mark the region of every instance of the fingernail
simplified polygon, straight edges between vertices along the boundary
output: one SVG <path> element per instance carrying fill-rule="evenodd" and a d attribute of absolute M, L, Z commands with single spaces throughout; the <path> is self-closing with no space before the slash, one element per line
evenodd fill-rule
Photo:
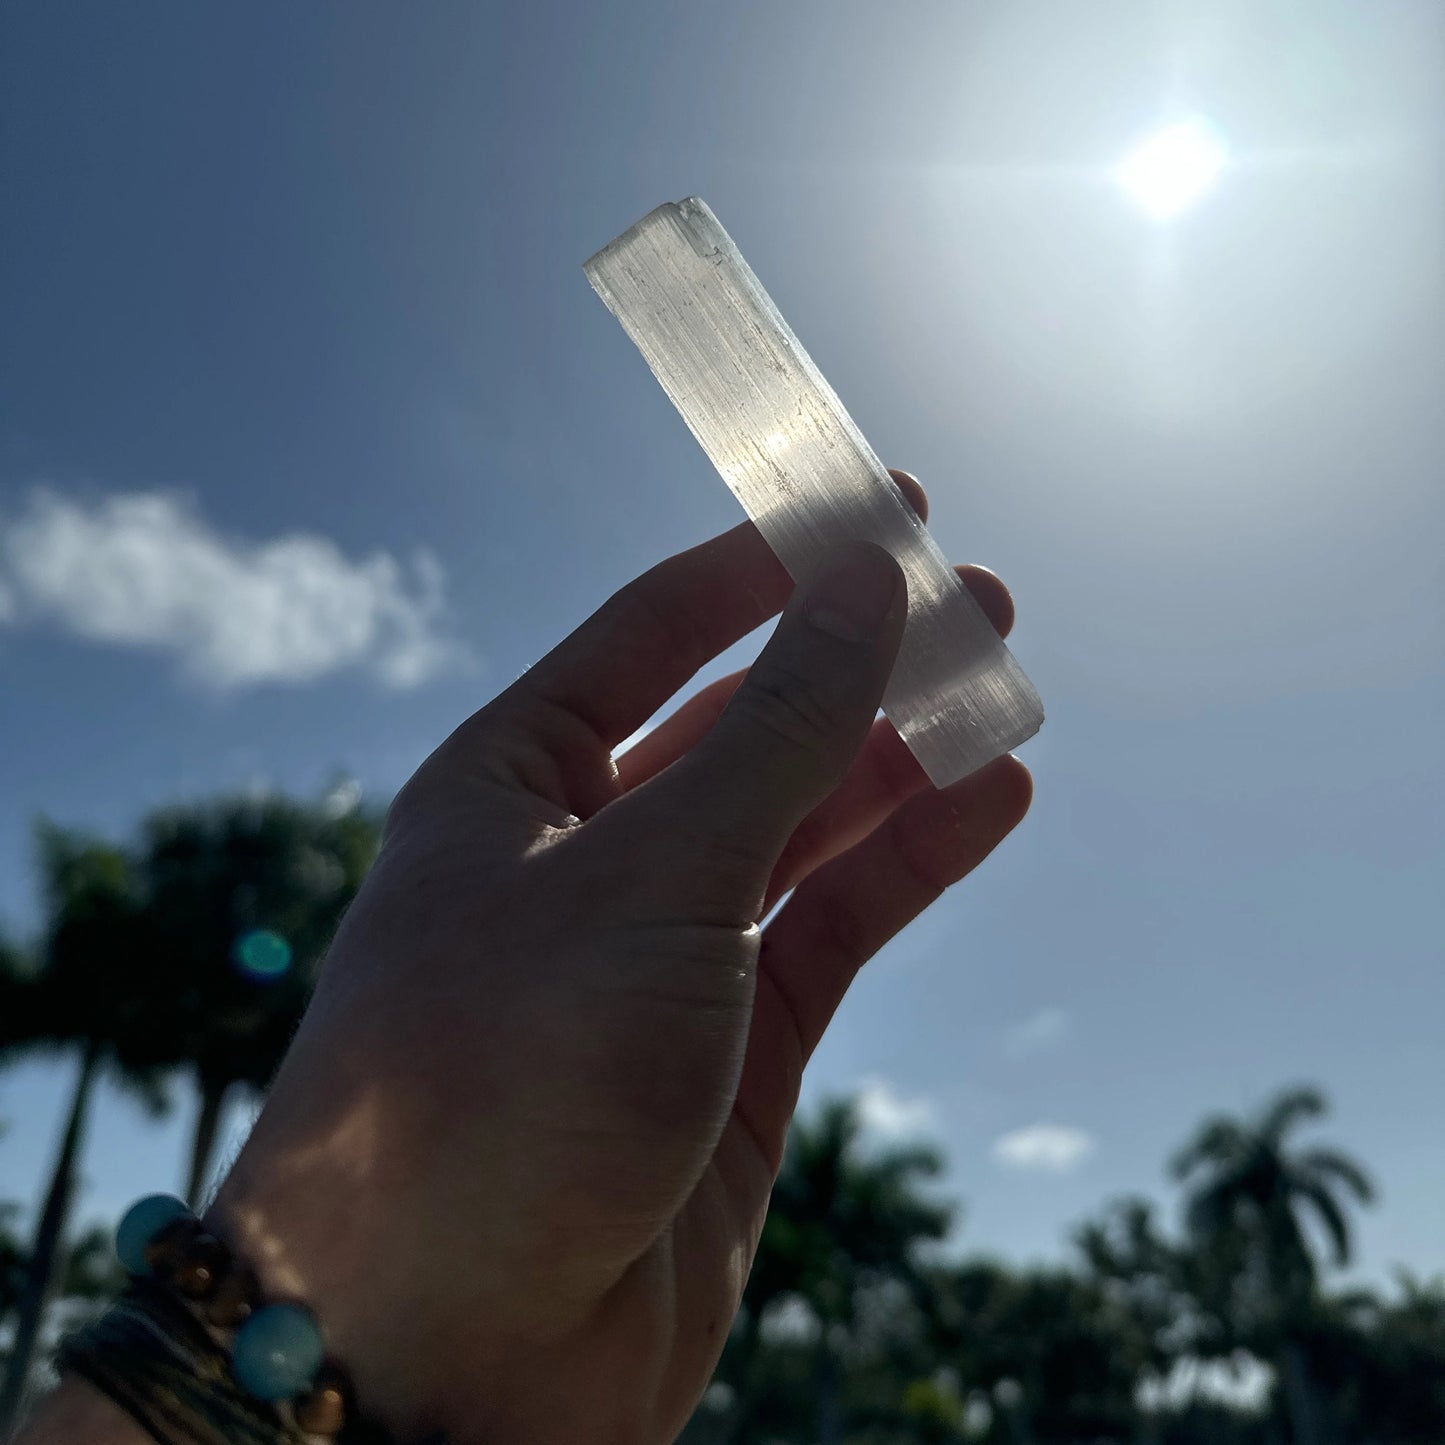
<path fill-rule="evenodd" d="M 900 589 L 902 574 L 889 553 L 869 543 L 851 542 L 833 549 L 825 558 L 805 595 L 804 612 L 813 627 L 849 642 L 863 642 L 875 637 L 887 619 Z"/>

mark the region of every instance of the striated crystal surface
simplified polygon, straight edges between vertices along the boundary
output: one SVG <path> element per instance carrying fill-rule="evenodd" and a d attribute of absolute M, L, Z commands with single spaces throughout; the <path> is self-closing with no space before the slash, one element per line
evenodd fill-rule
<path fill-rule="evenodd" d="M 707 204 L 693 197 L 655 209 L 585 263 L 587 278 L 639 349 L 708 456 L 793 577 L 809 576 L 824 550 L 843 540 L 866 539 L 889 549 L 906 573 L 910 614 L 883 708 L 936 787 L 958 780 L 1034 735 L 1044 719 L 1038 695 L 778 311 Z"/>

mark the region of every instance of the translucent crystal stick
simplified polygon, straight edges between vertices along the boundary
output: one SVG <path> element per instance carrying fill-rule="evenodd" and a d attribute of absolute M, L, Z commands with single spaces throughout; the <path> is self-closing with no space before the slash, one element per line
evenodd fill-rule
<path fill-rule="evenodd" d="M 1035 734 L 1044 719 L 1038 695 L 803 348 L 706 203 L 691 198 L 659 207 L 590 259 L 584 268 L 593 287 L 633 340 L 702 447 L 795 580 L 810 575 L 825 550 L 843 540 L 866 539 L 889 549 L 906 573 L 909 609 L 902 645 L 883 708 L 936 787 L 955 782 Z"/>

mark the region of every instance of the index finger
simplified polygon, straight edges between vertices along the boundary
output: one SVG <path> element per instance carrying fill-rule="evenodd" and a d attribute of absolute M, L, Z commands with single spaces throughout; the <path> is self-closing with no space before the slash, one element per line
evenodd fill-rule
<path fill-rule="evenodd" d="M 671 698 L 708 661 L 783 609 L 794 583 L 752 522 L 746 522 L 700 545 L 669 558 L 621 590 L 507 691 L 515 699 L 538 698 L 581 719 L 609 751 L 631 734 Z M 906 472 L 890 473 L 914 509 L 926 520 L 928 501 L 921 485 Z"/>

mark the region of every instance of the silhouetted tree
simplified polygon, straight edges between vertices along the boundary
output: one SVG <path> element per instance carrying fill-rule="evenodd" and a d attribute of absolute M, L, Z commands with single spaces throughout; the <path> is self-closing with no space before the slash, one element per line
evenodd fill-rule
<path fill-rule="evenodd" d="M 199 1106 L 190 1149 L 187 1195 L 199 1207 L 214 1155 L 217 1131 L 226 1101 L 234 1089 L 264 1090 L 276 1071 L 313 990 L 326 946 L 378 849 L 378 821 L 335 793 L 315 804 L 274 796 L 257 799 L 230 799 L 163 810 L 143 823 L 139 865 L 153 945 L 150 967 L 165 998 L 165 1025 L 198 1092 Z"/>
<path fill-rule="evenodd" d="M 863 1144 L 857 1107 L 847 1100 L 825 1102 L 814 1118 L 795 1118 L 745 1298 L 738 1343 L 731 1362 L 737 1401 L 732 1438 L 742 1440 L 750 1429 L 757 1385 L 755 1366 L 763 1319 L 770 1306 L 790 1297 L 802 1301 L 817 1327 L 809 1348 L 814 1422 L 818 1445 L 836 1445 L 843 1433 L 843 1350 L 871 1291 L 892 1281 L 913 1292 L 922 1286 L 919 1247 L 947 1234 L 952 1209 L 919 1193 L 920 1184 L 942 1173 L 942 1157 L 931 1147 L 912 1145 L 869 1151 Z"/>
<path fill-rule="evenodd" d="M 8 1321 L 11 1312 L 19 1300 L 23 1279 L 25 1255 L 17 1229 L 20 1207 L 15 1201 L 0 1202 L 0 1328 Z"/>
<path fill-rule="evenodd" d="M 1188 1188 L 1187 1219 L 1191 1235 L 1206 1249 L 1222 1248 L 1235 1263 L 1234 1325 L 1240 1342 L 1277 1361 L 1296 1445 L 1319 1445 L 1326 1429 L 1308 1359 L 1307 1336 L 1316 1314 L 1320 1268 L 1306 1225 L 1311 1220 L 1327 1240 L 1333 1265 L 1349 1262 L 1352 1239 L 1346 1208 L 1349 1202 L 1368 1203 L 1375 1197 L 1372 1183 L 1357 1163 L 1337 1150 L 1319 1147 L 1294 1150 L 1291 1136 L 1303 1125 L 1322 1116 L 1328 1107 L 1322 1095 L 1312 1087 L 1285 1090 L 1251 1121 L 1221 1115 L 1205 1122 L 1174 1160 L 1172 1173 Z"/>
<path fill-rule="evenodd" d="M 120 848 L 42 822 L 36 829 L 44 915 L 43 933 L 28 963 L 8 959 L 5 1010 L 0 1015 L 0 1052 L 10 1055 L 46 1047 L 74 1055 L 76 1074 L 52 1171 L 23 1269 L 10 1354 L 0 1395 L 0 1438 L 8 1432 L 21 1406 L 56 1273 L 56 1265 L 71 1210 L 93 1091 L 103 1071 L 136 1091 L 152 1110 L 164 1107 L 161 1079 L 174 1058 L 170 1041 L 156 1028 L 143 914 L 131 858 Z"/>
<path fill-rule="evenodd" d="M 1346 1440 L 1388 1440 L 1394 1445 L 1436 1445 L 1445 1438 L 1445 1278 L 1424 1281 L 1406 1271 L 1397 1271 L 1393 1299 L 1365 1289 L 1319 1299 L 1304 1337 L 1321 1391 Z"/>
<path fill-rule="evenodd" d="M 941 1360 L 956 1371 L 964 1392 L 981 1392 L 992 1402 L 997 1438 L 1019 1440 L 1122 1439 L 1133 1435 L 1137 1413 L 1135 1400 L 1142 1376 L 1158 1357 L 1147 1331 L 1098 1278 L 1066 1268 L 1015 1269 L 997 1261 L 977 1260 L 938 1268 L 933 1279 L 935 1337 Z"/>

